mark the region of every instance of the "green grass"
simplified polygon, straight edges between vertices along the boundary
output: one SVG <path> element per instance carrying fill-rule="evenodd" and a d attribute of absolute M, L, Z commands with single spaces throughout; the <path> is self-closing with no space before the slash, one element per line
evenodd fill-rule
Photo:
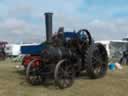
<path fill-rule="evenodd" d="M 126 66 L 121 70 L 117 70 L 113 72 L 111 72 L 109 71 L 107 75 L 103 78 L 102 79 L 92 80 L 85 78 L 80 78 L 76 80 L 71 88 L 69 88 L 62 90 L 58 89 L 52 84 L 51 84 L 48 86 L 41 85 L 39 86 L 33 86 L 29 84 L 26 82 L 24 74 L 21 74 L 21 72 L 17 71 L 16 67 L 15 69 L 16 63 L 9 61 L 11 60 L 7 60 L 5 61 L 0 61 L 0 96 L 128 96 L 128 66 Z"/>

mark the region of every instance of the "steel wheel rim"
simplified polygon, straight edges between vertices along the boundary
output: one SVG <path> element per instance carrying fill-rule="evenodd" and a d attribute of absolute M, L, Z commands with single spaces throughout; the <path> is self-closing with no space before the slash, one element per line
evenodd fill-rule
<path fill-rule="evenodd" d="M 98 75 L 99 74 L 103 74 L 105 71 L 104 72 L 106 64 L 102 61 L 105 61 L 103 60 L 104 54 L 103 52 L 102 54 L 97 46 L 93 53 L 92 62 L 94 73 Z"/>
<path fill-rule="evenodd" d="M 73 79 L 73 74 L 72 69 L 69 65 L 69 67 L 66 67 L 66 69 L 62 68 L 60 69 L 62 73 L 59 73 L 59 75 L 60 83 L 64 85 L 64 87 L 66 87 L 70 85 Z M 71 69 L 71 70 L 70 71 L 70 69 Z"/>
<path fill-rule="evenodd" d="M 26 72 L 26 77 L 29 83 L 34 84 L 32 85 L 37 85 L 41 83 L 42 81 L 41 77 L 39 73 L 39 68 L 37 67 L 32 67 L 33 64 L 36 60 L 37 59 L 33 60 L 28 64 Z"/>
<path fill-rule="evenodd" d="M 64 60 L 60 60 L 57 65 L 56 67 L 55 74 L 55 82 L 58 86 L 59 87 L 62 89 L 67 88 L 73 84 L 74 78 L 74 72 L 72 64 L 70 64 L 67 60 L 63 59 Z"/>

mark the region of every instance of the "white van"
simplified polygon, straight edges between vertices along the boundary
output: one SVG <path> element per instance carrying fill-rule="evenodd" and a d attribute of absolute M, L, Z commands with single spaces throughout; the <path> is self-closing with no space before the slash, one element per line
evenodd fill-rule
<path fill-rule="evenodd" d="M 128 46 L 128 41 L 122 40 L 106 40 L 102 41 L 96 41 L 96 43 L 102 43 L 105 47 L 107 51 L 109 58 L 110 59 L 115 59 L 116 61 L 120 61 L 119 60 L 122 56 L 124 51 L 127 50 Z"/>
<path fill-rule="evenodd" d="M 19 55 L 20 55 L 21 52 L 20 51 L 21 45 L 17 44 L 7 44 L 5 47 L 5 52 L 8 56 L 15 57 Z"/>

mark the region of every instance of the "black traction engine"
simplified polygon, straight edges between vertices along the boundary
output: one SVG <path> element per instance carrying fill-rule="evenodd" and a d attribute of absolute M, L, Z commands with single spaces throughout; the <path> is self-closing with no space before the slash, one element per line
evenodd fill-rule
<path fill-rule="evenodd" d="M 45 82 L 47 78 L 48 79 L 54 80 L 56 85 L 60 88 L 66 88 L 72 85 L 74 81 L 74 78 L 78 77 L 82 73 L 87 73 L 90 78 L 95 79 L 102 77 L 106 74 L 107 70 L 108 58 L 107 53 L 105 48 L 102 44 L 98 43 L 95 43 L 91 36 L 90 32 L 86 29 L 82 29 L 77 32 L 64 32 L 64 28 L 60 28 L 55 34 L 52 34 L 52 13 L 47 13 L 45 14 L 46 18 L 46 35 L 47 39 L 46 42 L 42 43 L 42 44 L 46 46 L 45 48 L 41 50 L 40 55 L 39 53 L 40 58 L 36 59 L 36 58 L 31 61 L 28 65 L 26 69 L 26 75 L 28 82 L 29 82 L 34 85 L 40 84 L 41 82 Z"/>

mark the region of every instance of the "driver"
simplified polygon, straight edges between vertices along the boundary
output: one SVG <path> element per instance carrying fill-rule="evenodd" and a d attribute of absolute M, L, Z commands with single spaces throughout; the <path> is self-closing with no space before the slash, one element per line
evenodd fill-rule
<path fill-rule="evenodd" d="M 52 37 L 53 44 L 55 47 L 62 46 L 64 41 L 63 37 L 64 39 L 63 32 L 55 32 L 55 33 Z"/>

